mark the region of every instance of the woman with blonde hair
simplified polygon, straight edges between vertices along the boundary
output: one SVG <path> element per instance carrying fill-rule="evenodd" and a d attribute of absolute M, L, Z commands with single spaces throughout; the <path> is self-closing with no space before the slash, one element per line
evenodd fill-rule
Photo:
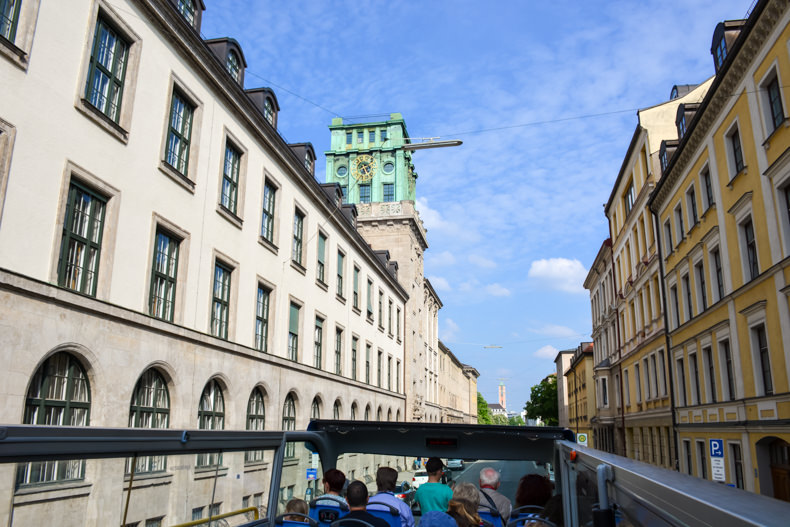
<path fill-rule="evenodd" d="M 477 527 L 481 525 L 481 519 L 477 512 L 479 505 L 479 493 L 477 487 L 470 483 L 458 483 L 453 490 L 453 498 L 450 500 L 447 513 L 454 518 L 458 527 Z"/>

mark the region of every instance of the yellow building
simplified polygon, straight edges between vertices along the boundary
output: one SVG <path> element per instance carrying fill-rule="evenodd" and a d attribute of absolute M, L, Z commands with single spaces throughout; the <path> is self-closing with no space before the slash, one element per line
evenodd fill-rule
<path fill-rule="evenodd" d="M 598 448 L 593 441 L 591 418 L 593 417 L 596 408 L 594 383 L 593 378 L 593 342 L 583 342 L 576 348 L 569 367 L 564 373 L 567 382 L 568 396 L 568 409 L 569 427 L 577 436 L 577 440 L 581 441 L 580 434 L 585 434 L 588 439 L 587 446 Z"/>
<path fill-rule="evenodd" d="M 711 49 L 717 74 L 700 105 L 678 105 L 675 137 L 661 143 L 661 176 L 649 206 L 658 217 L 661 261 L 663 268 L 680 471 L 790 501 L 790 364 L 786 350 L 790 350 L 790 258 L 790 139 L 787 86 L 790 82 L 790 7 L 786 1 L 758 1 L 748 20 L 722 22 L 715 28 Z"/>
<path fill-rule="evenodd" d="M 638 111 L 636 127 L 605 209 L 610 229 L 615 293 L 614 304 L 616 312 L 616 352 L 610 356 L 610 370 L 616 391 L 612 399 L 619 419 L 615 419 L 615 438 L 621 452 L 632 458 L 665 467 L 674 467 L 675 455 L 671 435 L 673 423 L 667 374 L 668 368 L 660 283 L 660 268 L 657 256 L 656 231 L 652 215 L 646 205 L 660 173 L 659 146 L 664 139 L 676 137 L 675 118 L 679 106 L 699 105 L 710 84 L 711 80 L 699 85 L 673 86 L 669 101 Z M 601 412 L 602 419 L 607 409 L 602 407 Z"/>

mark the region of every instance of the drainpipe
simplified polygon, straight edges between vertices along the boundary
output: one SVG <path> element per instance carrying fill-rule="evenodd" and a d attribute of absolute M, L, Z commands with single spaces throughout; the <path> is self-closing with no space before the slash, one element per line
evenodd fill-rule
<path fill-rule="evenodd" d="M 671 420 L 675 455 L 673 464 L 676 471 L 679 471 L 679 458 L 676 416 L 675 411 L 675 398 L 673 377 L 671 369 L 672 363 L 670 359 L 671 353 L 671 341 L 669 333 L 669 319 L 667 307 L 667 298 L 665 290 L 665 278 L 663 262 L 663 256 L 660 232 L 658 228 L 660 224 L 659 218 L 651 203 L 650 210 L 654 220 L 655 236 L 658 252 L 660 286 L 664 323 L 664 329 L 666 353 L 666 360 L 668 364 L 665 364 L 670 392 L 670 402 Z"/>

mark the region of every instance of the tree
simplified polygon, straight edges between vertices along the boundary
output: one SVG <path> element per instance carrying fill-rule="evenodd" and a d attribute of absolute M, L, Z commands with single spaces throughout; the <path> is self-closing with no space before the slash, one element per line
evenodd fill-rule
<path fill-rule="evenodd" d="M 528 418 L 533 419 L 541 419 L 547 426 L 556 426 L 559 424 L 558 413 L 557 379 L 555 374 L 551 374 L 545 378 L 538 384 L 532 387 L 530 401 L 527 402 L 524 409 Z"/>
<path fill-rule="evenodd" d="M 505 415 L 499 414 L 495 414 L 492 418 L 492 424 L 499 425 L 508 425 L 508 419 Z"/>
<path fill-rule="evenodd" d="M 480 392 L 477 392 L 477 404 L 478 420 L 478 424 L 492 424 L 492 418 L 488 408 L 488 404 L 487 403 Z"/>
<path fill-rule="evenodd" d="M 520 415 L 515 416 L 511 417 L 508 420 L 508 425 L 513 426 L 525 426 L 525 422 L 524 421 Z"/>

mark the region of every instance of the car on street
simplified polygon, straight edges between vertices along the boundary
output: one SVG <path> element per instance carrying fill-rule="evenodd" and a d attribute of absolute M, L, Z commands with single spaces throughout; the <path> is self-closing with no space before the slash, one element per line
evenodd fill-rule
<path fill-rule="evenodd" d="M 464 467 L 464 463 L 463 459 L 448 459 L 447 464 L 447 468 L 451 470 L 462 470 Z"/>
<path fill-rule="evenodd" d="M 416 490 L 422 483 L 428 483 L 428 475 L 427 471 L 422 470 L 414 473 L 411 486 Z"/>
<path fill-rule="evenodd" d="M 414 503 L 415 487 L 404 481 L 404 482 L 396 486 L 394 492 L 395 497 L 401 500 L 405 503 L 411 507 L 413 507 Z"/>

